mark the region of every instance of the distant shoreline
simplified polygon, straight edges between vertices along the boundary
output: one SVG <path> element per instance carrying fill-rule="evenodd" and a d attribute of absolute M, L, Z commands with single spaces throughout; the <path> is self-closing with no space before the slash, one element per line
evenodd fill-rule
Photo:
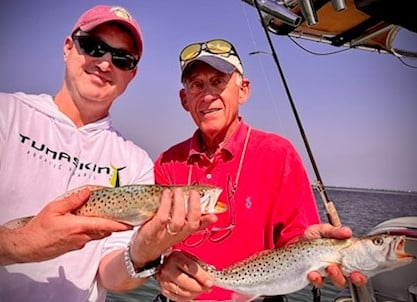
<path fill-rule="evenodd" d="M 326 186 L 325 189 L 327 191 L 341 191 L 362 192 L 368 192 L 385 193 L 406 194 L 417 194 L 417 191 L 407 190 L 396 190 L 382 189 L 362 188 L 345 187 L 333 186 Z M 311 185 L 315 191 L 317 190 L 315 185 Z"/>

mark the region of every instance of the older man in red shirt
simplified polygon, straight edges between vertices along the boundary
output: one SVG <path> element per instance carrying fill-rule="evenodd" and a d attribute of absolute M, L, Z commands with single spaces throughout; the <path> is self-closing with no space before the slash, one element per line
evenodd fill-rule
<path fill-rule="evenodd" d="M 239 106 L 248 100 L 250 93 L 250 81 L 243 76 L 243 68 L 236 50 L 230 42 L 218 39 L 205 42 L 191 44 L 184 48 L 180 55 L 183 88 L 180 92 L 181 103 L 184 109 L 190 113 L 198 128 L 192 137 L 170 148 L 159 156 L 155 164 L 155 174 L 156 182 L 162 184 L 208 184 L 220 187 L 224 190 L 219 199 L 228 205 L 228 211 L 218 216 L 218 221 L 207 228 L 192 235 L 174 248 L 189 252 L 204 261 L 220 269 L 230 265 L 259 251 L 287 245 L 303 238 L 308 227 L 312 225 L 317 229 L 320 222 L 310 183 L 301 159 L 292 144 L 284 137 L 256 129 L 247 124 L 239 114 Z M 158 277 L 163 294 L 175 301 L 183 301 L 191 299 L 224 301 L 232 299 L 232 292 L 211 286 L 210 281 L 200 270 L 192 269 L 192 259 L 183 254 L 173 253 L 166 261 Z M 335 280 L 343 286 L 345 281 L 344 277 L 339 274 Z M 348 230 L 342 230 L 342 236 L 351 236 Z M 317 281 L 322 283 L 321 277 L 315 276 Z M 209 292 L 201 292 L 210 288 Z M 314 276 L 309 278 L 314 282 Z M 327 236 L 320 231 L 322 236 Z"/>

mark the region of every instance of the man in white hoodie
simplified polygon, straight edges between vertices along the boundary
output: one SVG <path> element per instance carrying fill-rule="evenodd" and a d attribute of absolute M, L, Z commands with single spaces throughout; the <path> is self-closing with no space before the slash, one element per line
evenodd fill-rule
<path fill-rule="evenodd" d="M 45 95 L 31 95 L 19 92 L 12 94 L 0 93 L 0 225 L 14 218 L 36 215 L 26 226 L 16 229 L 10 229 L 0 226 L 0 297 L 2 301 L 105 301 L 106 290 L 119 291 L 130 290 L 140 285 L 154 272 L 162 253 L 200 227 L 212 222 L 216 219 L 213 215 L 201 216 L 198 193 L 192 193 L 186 213 L 182 191 L 165 191 L 157 215 L 136 232 L 123 224 L 104 219 L 75 216 L 70 213 L 87 201 L 90 193 L 87 189 L 63 199 L 56 198 L 72 189 L 89 184 L 108 186 L 135 184 L 149 184 L 154 182 L 153 164 L 147 153 L 139 147 L 124 138 L 112 128 L 109 113 L 110 106 L 117 97 L 122 94 L 137 72 L 137 64 L 142 54 L 143 44 L 140 26 L 123 7 L 97 6 L 83 13 L 64 42 L 65 79 L 62 86 L 55 96 Z"/>

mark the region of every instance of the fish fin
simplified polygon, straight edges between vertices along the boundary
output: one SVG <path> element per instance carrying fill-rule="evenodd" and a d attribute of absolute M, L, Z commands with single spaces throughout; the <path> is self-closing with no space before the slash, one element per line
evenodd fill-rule
<path fill-rule="evenodd" d="M 252 301 L 261 296 L 259 295 L 251 295 L 235 292 L 233 292 L 231 297 L 231 301 L 236 302 L 247 302 Z"/>
<path fill-rule="evenodd" d="M 120 220 L 116 220 L 116 221 L 129 226 L 132 227 L 139 226 L 142 224 L 137 224 L 131 221 Z"/>
<path fill-rule="evenodd" d="M 86 188 L 90 190 L 90 191 L 94 191 L 99 190 L 105 188 L 109 188 L 105 186 L 95 185 L 83 185 L 85 186 L 78 187 L 68 191 L 61 195 L 56 198 L 57 199 L 62 199 L 69 196 Z"/>
<path fill-rule="evenodd" d="M 339 267 L 343 274 L 342 266 L 340 263 L 336 262 L 333 260 L 326 260 L 322 259 L 322 265 L 318 267 L 310 269 L 308 272 L 309 273 L 314 271 L 319 273 L 322 277 L 328 277 L 328 272 L 327 274 L 326 268 L 331 265 L 335 265 Z"/>
<path fill-rule="evenodd" d="M 126 219 L 117 219 L 117 221 L 125 224 L 131 226 L 135 227 L 136 226 L 140 226 L 144 224 L 153 217 L 149 217 L 149 215 L 138 215 L 136 216 L 127 217 Z"/>
<path fill-rule="evenodd" d="M 30 220 L 34 218 L 34 216 L 26 216 L 28 217 L 23 217 L 11 220 L 7 222 L 2 226 L 9 229 L 15 229 L 20 228 L 26 225 Z"/>
<path fill-rule="evenodd" d="M 322 277 L 328 277 L 328 275 L 326 271 L 327 266 L 335 263 L 321 259 L 321 261 L 320 265 L 317 265 L 312 267 L 307 270 L 306 279 L 309 280 L 308 275 L 312 272 L 320 273 L 318 274 Z"/>

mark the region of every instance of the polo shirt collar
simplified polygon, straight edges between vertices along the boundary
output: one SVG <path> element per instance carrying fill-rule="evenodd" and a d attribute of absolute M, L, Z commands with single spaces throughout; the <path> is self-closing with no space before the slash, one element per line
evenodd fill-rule
<path fill-rule="evenodd" d="M 221 151 L 227 158 L 232 158 L 236 156 L 239 156 L 242 151 L 242 146 L 241 142 L 243 142 L 249 129 L 249 125 L 244 121 L 242 117 L 239 117 L 239 122 L 238 126 L 235 131 L 231 136 L 224 144 Z M 202 156 L 204 156 L 204 153 L 202 149 L 202 137 L 200 129 L 197 129 L 191 138 L 189 153 L 188 158 L 188 162 L 192 162 L 194 160 L 198 160 Z"/>

